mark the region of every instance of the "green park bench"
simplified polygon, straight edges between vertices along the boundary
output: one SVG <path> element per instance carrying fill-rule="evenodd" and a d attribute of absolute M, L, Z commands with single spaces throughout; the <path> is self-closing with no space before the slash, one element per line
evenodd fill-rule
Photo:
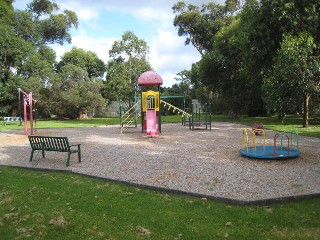
<path fill-rule="evenodd" d="M 21 122 L 21 117 L 4 117 L 3 120 L 3 124 L 6 125 L 7 123 L 16 122 Z"/>
<path fill-rule="evenodd" d="M 45 151 L 49 151 L 66 152 L 68 153 L 67 162 L 66 166 L 69 166 L 70 158 L 72 153 L 78 153 L 78 161 L 81 162 L 81 152 L 80 145 L 82 144 L 78 144 L 70 145 L 68 140 L 67 137 L 62 137 L 40 136 L 28 136 L 30 144 L 32 149 L 30 158 L 30 162 L 32 161 L 33 157 L 34 151 L 39 150 L 43 151 L 42 152 L 42 156 L 44 159 L 45 155 Z M 70 149 L 73 147 L 78 147 L 75 149 Z"/>

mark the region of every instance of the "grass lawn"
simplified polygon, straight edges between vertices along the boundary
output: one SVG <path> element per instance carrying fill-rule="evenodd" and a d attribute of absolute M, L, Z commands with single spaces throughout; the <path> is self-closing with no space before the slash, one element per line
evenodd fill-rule
<path fill-rule="evenodd" d="M 309 128 L 302 128 L 302 116 L 287 116 L 283 122 L 275 117 L 242 117 L 231 119 L 223 115 L 212 115 L 212 123 L 214 126 L 214 122 L 228 122 L 246 124 L 249 128 L 254 122 L 258 123 L 262 123 L 266 128 L 278 131 L 296 131 L 302 135 L 309 136 L 320 137 L 320 116 L 312 116 L 310 119 L 310 123 Z M 36 121 L 35 126 L 37 128 L 62 128 L 85 127 L 90 127 L 108 125 L 113 125 L 120 124 L 119 118 L 91 118 L 93 119 L 69 120 L 40 120 Z M 23 123 L 20 127 L 18 123 L 10 123 L 6 125 L 0 125 L 0 130 L 14 130 L 21 129 L 23 132 Z M 170 116 L 162 116 L 161 119 L 162 123 L 177 122 L 181 122 L 181 116 L 175 115 Z"/>
<path fill-rule="evenodd" d="M 94 118 L 90 119 L 86 119 L 68 120 L 40 120 L 34 121 L 34 127 L 37 128 L 66 128 L 85 127 L 90 127 L 108 125 L 112 125 L 119 124 L 120 126 L 120 122 L 119 118 Z M 0 125 L 0 130 L 15 130 L 19 129 L 24 130 L 23 121 L 21 126 L 19 123 L 8 123 L 5 125 Z M 28 122 L 28 128 L 29 126 L 29 120 Z"/>
<path fill-rule="evenodd" d="M 319 239 L 320 233 L 320 199 L 311 199 L 293 203 L 279 204 L 268 206 L 236 206 L 208 200 L 185 196 L 153 191 L 69 173 L 48 172 L 36 171 L 6 167 L 0 167 L 0 239 L 143 239 L 285 239 Z"/>

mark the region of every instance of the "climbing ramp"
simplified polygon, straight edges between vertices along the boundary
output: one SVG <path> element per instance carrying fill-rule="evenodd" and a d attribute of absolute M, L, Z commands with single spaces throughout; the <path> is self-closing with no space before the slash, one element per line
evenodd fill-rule
<path fill-rule="evenodd" d="M 176 107 L 173 105 L 165 101 L 160 99 L 160 104 L 161 102 L 164 106 L 165 108 L 166 106 L 169 110 L 172 109 L 174 113 L 177 112 L 177 114 L 181 114 L 183 116 L 181 117 L 191 118 L 192 116 L 192 115 L 177 107 Z"/>
<path fill-rule="evenodd" d="M 122 134 L 124 130 L 132 126 L 133 122 L 134 123 L 136 124 L 137 118 L 141 116 L 141 100 L 139 100 L 129 109 L 121 116 L 121 132 Z"/>

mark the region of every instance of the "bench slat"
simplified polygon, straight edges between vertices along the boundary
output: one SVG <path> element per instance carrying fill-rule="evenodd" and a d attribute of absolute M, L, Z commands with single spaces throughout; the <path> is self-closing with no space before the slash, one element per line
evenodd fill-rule
<path fill-rule="evenodd" d="M 54 147 L 54 140 L 51 138 L 47 138 L 45 142 L 46 142 L 47 146 L 46 144 L 46 147 L 51 150 L 52 149 L 60 150 Z"/>

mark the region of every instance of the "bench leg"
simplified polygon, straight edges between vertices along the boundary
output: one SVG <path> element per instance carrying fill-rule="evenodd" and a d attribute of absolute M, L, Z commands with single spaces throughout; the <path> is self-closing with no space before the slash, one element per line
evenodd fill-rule
<path fill-rule="evenodd" d="M 71 152 L 68 152 L 67 165 L 66 163 L 67 168 L 69 165 L 71 154 Z"/>
<path fill-rule="evenodd" d="M 80 149 L 81 144 L 78 145 L 78 149 L 76 152 L 75 150 L 73 151 L 70 150 L 68 153 L 67 163 L 66 166 L 69 166 L 70 162 L 71 155 L 72 153 L 76 153 L 77 151 L 78 155 L 78 162 L 81 162 L 81 147 Z"/>
<path fill-rule="evenodd" d="M 30 159 L 29 161 L 31 162 L 33 158 L 34 152 L 35 150 L 32 149 Z M 40 150 L 42 151 L 42 157 L 45 158 L 45 151 L 44 150 Z"/>
<path fill-rule="evenodd" d="M 31 162 L 33 158 L 34 150 L 32 148 L 30 159 L 29 161 Z"/>
<path fill-rule="evenodd" d="M 78 147 L 78 162 L 81 162 L 81 149 L 79 144 Z"/>

